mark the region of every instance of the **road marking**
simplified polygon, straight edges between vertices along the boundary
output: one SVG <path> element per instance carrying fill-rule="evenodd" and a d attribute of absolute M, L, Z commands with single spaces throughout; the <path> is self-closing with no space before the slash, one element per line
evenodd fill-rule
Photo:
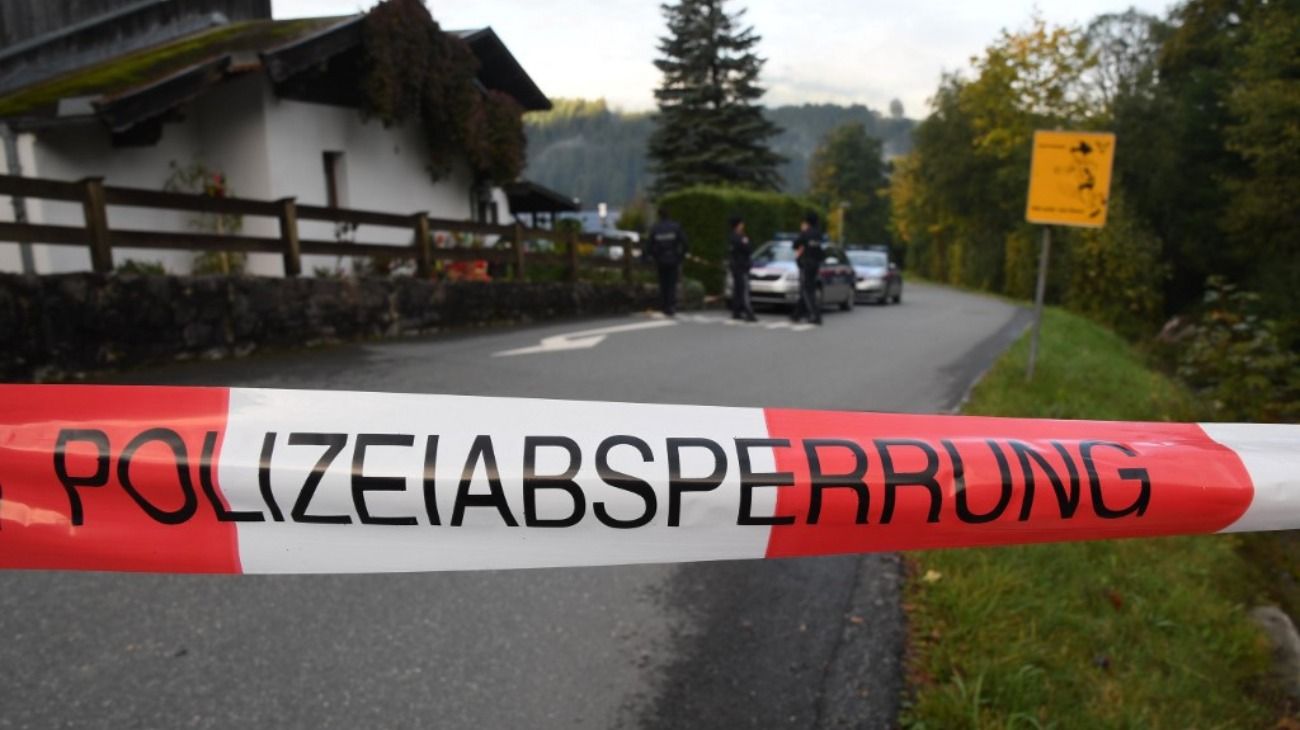
<path fill-rule="evenodd" d="M 494 353 L 494 357 L 511 356 L 592 348 L 601 343 L 610 334 L 658 328 L 677 325 L 675 321 L 666 318 L 628 324 L 611 326 L 574 332 L 543 338 L 538 345 L 520 348 Z"/>

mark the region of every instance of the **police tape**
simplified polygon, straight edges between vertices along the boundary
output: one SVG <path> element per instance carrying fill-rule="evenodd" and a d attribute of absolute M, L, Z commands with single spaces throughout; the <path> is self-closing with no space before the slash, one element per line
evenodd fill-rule
<path fill-rule="evenodd" d="M 983 418 L 374 393 L 220 388 L 0 385 L 0 568 L 219 573 L 340 573 L 522 568 L 782 557 L 1300 527 L 1300 425 L 1141 423 Z"/>

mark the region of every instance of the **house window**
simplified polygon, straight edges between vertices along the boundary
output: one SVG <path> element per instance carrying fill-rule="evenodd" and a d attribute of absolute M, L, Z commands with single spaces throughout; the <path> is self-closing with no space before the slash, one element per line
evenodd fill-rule
<path fill-rule="evenodd" d="M 339 151 L 324 151 L 323 156 L 324 173 L 326 188 L 326 205 L 333 208 L 346 207 L 347 202 L 345 198 L 346 182 L 343 152 Z"/>

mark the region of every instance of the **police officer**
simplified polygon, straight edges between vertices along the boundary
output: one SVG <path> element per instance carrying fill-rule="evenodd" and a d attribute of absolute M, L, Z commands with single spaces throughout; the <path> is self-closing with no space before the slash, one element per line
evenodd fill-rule
<path fill-rule="evenodd" d="M 681 267 L 687 253 L 687 239 L 680 225 L 670 218 L 665 208 L 658 208 L 658 219 L 649 232 L 649 252 L 657 266 L 663 314 L 670 316 L 675 316 L 677 299 L 677 288 Z"/>
<path fill-rule="evenodd" d="M 813 324 L 822 325 L 821 313 L 816 300 L 816 290 L 820 273 L 820 266 L 825 255 L 821 243 L 822 235 L 818 225 L 818 218 L 815 212 L 808 211 L 800 225 L 801 232 L 793 244 L 800 276 L 800 295 L 792 319 L 797 322 L 805 318 Z"/>
<path fill-rule="evenodd" d="M 729 258 L 733 284 L 732 291 L 733 319 L 756 322 L 750 298 L 749 273 L 752 262 L 752 250 L 750 241 L 745 232 L 745 222 L 740 216 L 733 216 L 729 219 L 730 233 Z"/>

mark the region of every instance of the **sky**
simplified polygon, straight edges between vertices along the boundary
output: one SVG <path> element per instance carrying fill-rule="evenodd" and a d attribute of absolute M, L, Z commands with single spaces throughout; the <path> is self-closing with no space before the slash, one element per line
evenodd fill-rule
<path fill-rule="evenodd" d="M 1052 25 L 1082 25 L 1097 14 L 1123 11 L 1131 5 L 1148 13 L 1164 15 L 1170 0 L 948 0 L 728 0 L 729 11 L 746 8 L 745 20 L 763 37 L 757 52 L 767 60 L 761 80 L 768 90 L 764 103 L 770 106 L 819 102 L 860 103 L 884 112 L 892 98 L 901 100 L 908 116 L 923 117 L 943 72 L 962 69 L 1004 30 L 1025 28 L 1035 9 Z M 445 29 L 492 27 L 548 97 L 605 98 L 612 106 L 630 111 L 652 110 L 659 74 L 653 63 L 664 24 L 657 0 L 431 0 L 426 4 Z M 357 12 L 374 4 L 369 0 L 271 0 L 275 18 L 318 16 Z"/>

